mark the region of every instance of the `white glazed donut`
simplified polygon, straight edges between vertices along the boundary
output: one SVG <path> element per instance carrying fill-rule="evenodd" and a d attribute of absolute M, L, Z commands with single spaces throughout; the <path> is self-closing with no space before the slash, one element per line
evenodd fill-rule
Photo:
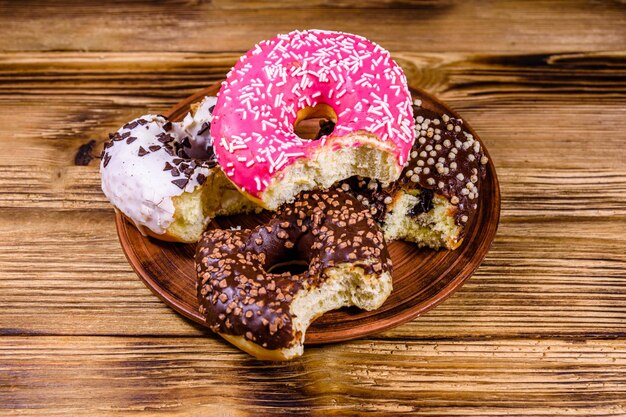
<path fill-rule="evenodd" d="M 168 122 L 163 116 L 153 115 L 142 116 L 126 124 L 110 137 L 103 150 L 100 168 L 103 192 L 113 205 L 135 224 L 142 233 L 167 241 L 193 242 L 197 241 L 211 219 L 216 216 L 246 212 L 254 209 L 255 205 L 239 193 L 225 177 L 212 156 L 212 144 L 209 133 L 210 109 L 215 103 L 215 97 L 208 97 L 196 109 L 195 114 L 188 114 L 183 123 Z"/>

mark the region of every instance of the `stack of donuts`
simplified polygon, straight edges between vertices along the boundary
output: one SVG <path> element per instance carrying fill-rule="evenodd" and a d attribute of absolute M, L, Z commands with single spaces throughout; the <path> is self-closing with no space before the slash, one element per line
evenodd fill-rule
<path fill-rule="evenodd" d="M 461 244 L 465 229 L 474 216 L 487 160 L 478 141 L 464 129 L 462 120 L 421 108 L 419 100 L 413 101 L 403 71 L 382 47 L 362 37 L 346 33 L 312 30 L 288 33 L 260 43 L 240 58 L 223 83 L 217 97 L 207 97 L 179 123 L 158 115 L 144 115 L 122 126 L 105 144 L 101 161 L 102 189 L 113 205 L 145 234 L 157 239 L 198 244 L 195 259 L 200 310 L 208 326 L 233 344 L 260 359 L 285 360 L 301 355 L 307 326 L 327 311 L 350 305 L 371 311 L 380 307 L 392 291 L 392 264 L 386 243 L 397 238 L 424 246 L 453 249 Z M 273 213 L 270 221 L 253 229 L 225 230 L 206 227 L 214 217 L 245 213 L 255 214 L 265 209 Z M 297 134 L 299 123 L 314 118 L 325 120 L 323 127 L 312 140 Z"/>

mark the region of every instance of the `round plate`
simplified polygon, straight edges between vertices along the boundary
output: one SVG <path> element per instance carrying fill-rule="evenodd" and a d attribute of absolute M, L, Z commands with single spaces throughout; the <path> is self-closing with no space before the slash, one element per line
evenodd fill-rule
<path fill-rule="evenodd" d="M 414 244 L 398 241 L 390 242 L 389 249 L 393 263 L 393 291 L 381 308 L 369 312 L 350 307 L 329 312 L 312 323 L 306 334 L 306 344 L 320 344 L 354 339 L 385 330 L 411 320 L 433 308 L 447 298 L 469 278 L 482 262 L 495 236 L 499 221 L 500 205 L 500 190 L 494 166 L 490 157 L 486 177 L 482 184 L 478 211 L 473 222 L 467 226 L 466 236 L 461 246 L 455 251 L 420 249 Z M 198 310 L 199 304 L 196 296 L 194 258 L 195 245 L 164 242 L 144 236 L 119 213 L 116 216 L 116 225 L 121 245 L 132 267 L 149 288 L 169 306 L 186 317 L 200 324 L 206 324 Z M 165 114 L 172 121 L 182 120 L 192 104 L 199 101 L 206 95 L 215 95 L 221 86 L 217 83 L 178 103 Z M 239 215 L 217 218 L 210 224 L 208 228 L 227 228 L 238 225 L 244 228 L 254 227 L 269 217 L 265 215 Z M 422 107 L 460 117 L 444 104 L 422 91 L 412 90 L 413 96 L 422 100 Z M 478 139 L 477 133 L 465 123 L 465 127 Z"/>

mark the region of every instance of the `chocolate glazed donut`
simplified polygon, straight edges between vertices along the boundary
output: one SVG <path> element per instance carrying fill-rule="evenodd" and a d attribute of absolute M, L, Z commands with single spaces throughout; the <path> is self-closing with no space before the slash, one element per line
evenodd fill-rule
<path fill-rule="evenodd" d="M 302 354 L 305 332 L 310 323 L 326 311 L 353 305 L 368 310 L 377 309 L 391 293 L 391 261 L 381 230 L 367 209 L 358 200 L 338 189 L 326 191 L 302 192 L 292 204 L 282 206 L 268 223 L 251 230 L 208 230 L 201 238 L 196 251 L 197 284 L 200 309 L 211 329 L 245 351 L 260 359 L 285 360 Z M 274 267 L 295 260 L 309 268 L 301 273 L 272 273 Z"/>

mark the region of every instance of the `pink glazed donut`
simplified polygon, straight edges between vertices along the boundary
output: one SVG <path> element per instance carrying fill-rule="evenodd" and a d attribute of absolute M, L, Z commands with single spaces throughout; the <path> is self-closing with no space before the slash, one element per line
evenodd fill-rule
<path fill-rule="evenodd" d="M 216 157 L 227 177 L 252 200 L 271 210 L 291 201 L 300 191 L 329 187 L 335 182 L 356 175 L 377 179 L 383 183 L 395 181 L 399 177 L 415 139 L 411 97 L 403 71 L 391 58 L 388 51 L 360 36 L 338 32 L 310 30 L 292 32 L 260 43 L 242 56 L 223 82 L 214 111 L 211 129 Z M 297 136 L 295 128 L 300 121 L 315 117 L 326 118 L 335 123 L 333 132 L 311 141 Z"/>

